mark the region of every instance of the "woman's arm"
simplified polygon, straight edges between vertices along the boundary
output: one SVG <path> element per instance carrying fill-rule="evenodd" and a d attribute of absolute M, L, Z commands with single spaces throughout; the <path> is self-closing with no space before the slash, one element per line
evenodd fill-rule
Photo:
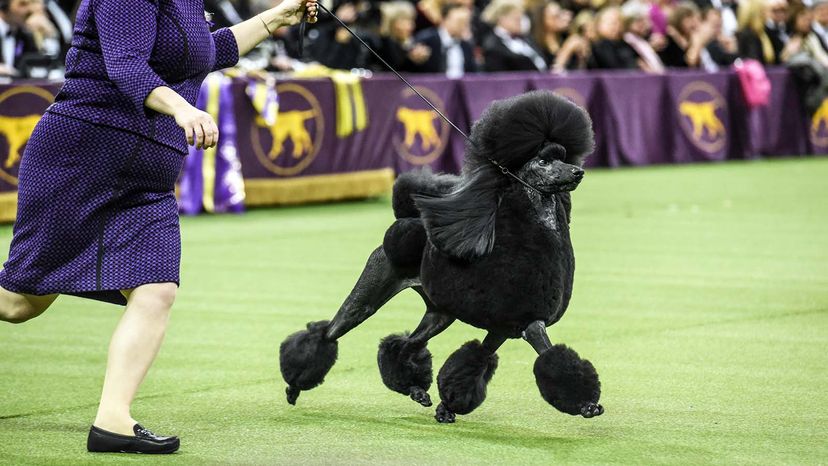
<path fill-rule="evenodd" d="M 145 100 L 145 106 L 162 114 L 173 116 L 177 125 L 184 129 L 188 144 L 193 145 L 198 149 L 213 147 L 218 143 L 218 128 L 212 117 L 207 113 L 192 106 L 180 95 L 171 88 L 164 86 L 153 89 Z"/>
<path fill-rule="evenodd" d="M 301 21 L 303 14 L 307 10 L 309 23 L 315 23 L 317 19 L 317 0 L 283 0 L 279 5 L 243 22 L 229 28 L 236 40 L 240 57 L 247 53 L 281 27 L 297 24 Z"/>

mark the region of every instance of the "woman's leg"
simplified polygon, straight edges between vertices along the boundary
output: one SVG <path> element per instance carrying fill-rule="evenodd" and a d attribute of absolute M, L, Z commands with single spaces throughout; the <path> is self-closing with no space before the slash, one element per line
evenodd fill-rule
<path fill-rule="evenodd" d="M 58 296 L 57 294 L 45 295 L 41 296 L 24 294 L 12 292 L 0 287 L 0 320 L 12 323 L 22 323 L 38 316 L 44 312 L 55 300 Z"/>
<path fill-rule="evenodd" d="M 138 388 L 155 358 L 164 336 L 171 307 L 175 298 L 177 286 L 173 283 L 143 285 L 125 293 L 128 301 L 125 312 L 114 332 L 109 348 L 106 374 L 101 399 L 94 426 L 107 431 L 125 435 L 133 435 L 133 427 L 136 422 L 131 416 L 130 407 Z"/>

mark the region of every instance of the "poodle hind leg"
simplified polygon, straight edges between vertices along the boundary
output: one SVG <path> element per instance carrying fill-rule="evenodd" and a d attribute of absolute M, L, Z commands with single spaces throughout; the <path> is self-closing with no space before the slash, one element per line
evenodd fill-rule
<path fill-rule="evenodd" d="M 428 407 L 432 405 L 428 391 L 432 382 L 432 357 L 427 347 L 427 342 L 450 326 L 454 322 L 454 318 L 434 311 L 430 302 L 419 287 L 414 287 L 428 304 L 428 310 L 412 334 L 393 334 L 386 337 L 380 342 L 377 359 L 380 372 L 383 382 L 389 389 L 410 397 L 423 406 Z"/>
<path fill-rule="evenodd" d="M 441 401 L 436 410 L 435 419 L 441 423 L 453 423 L 457 414 L 468 414 L 481 405 L 486 397 L 487 385 L 494 374 L 498 361 L 496 350 L 506 341 L 507 337 L 489 333 L 481 344 L 478 340 L 468 341 L 450 356 L 440 370 L 438 376 L 438 387 Z"/>
<path fill-rule="evenodd" d="M 590 418 L 603 414 L 604 408 L 598 403 L 601 389 L 599 378 L 594 366 L 587 359 L 581 359 L 575 351 L 562 344 L 552 345 L 547 335 L 545 321 L 535 321 L 523 332 L 523 336 L 539 355 L 534 365 L 534 372 L 539 389 L 543 398 L 554 407 L 564 413 Z"/>
<path fill-rule="evenodd" d="M 310 390 L 324 382 L 324 378 L 336 361 L 338 352 L 338 339 L 373 315 L 378 309 L 399 292 L 415 284 L 411 279 L 402 278 L 395 271 L 381 246 L 371 254 L 361 275 L 353 289 L 332 320 L 308 323 L 307 329 L 290 335 L 280 346 L 280 369 L 283 377 L 288 386 L 286 390 L 287 400 L 290 404 L 294 404 L 302 391 Z"/>

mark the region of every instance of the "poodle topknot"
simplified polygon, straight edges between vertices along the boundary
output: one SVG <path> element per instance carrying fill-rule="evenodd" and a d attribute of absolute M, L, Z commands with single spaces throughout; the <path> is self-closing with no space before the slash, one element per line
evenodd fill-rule
<path fill-rule="evenodd" d="M 489 158 L 514 171 L 536 156 L 545 143 L 553 143 L 561 145 L 565 151 L 564 157 L 560 160 L 571 165 L 582 166 L 584 158 L 594 150 L 594 140 L 591 119 L 585 110 L 565 98 L 548 91 L 533 91 L 515 97 L 493 102 L 474 125 L 470 135 L 471 143 L 467 145 L 464 171 L 473 171 L 483 165 L 491 164 Z"/>

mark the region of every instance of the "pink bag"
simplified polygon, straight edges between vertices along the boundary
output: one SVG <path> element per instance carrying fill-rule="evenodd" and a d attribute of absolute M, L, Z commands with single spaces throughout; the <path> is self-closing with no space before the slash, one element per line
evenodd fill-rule
<path fill-rule="evenodd" d="M 763 65 L 758 61 L 753 59 L 739 59 L 734 63 L 733 67 L 739 79 L 744 97 L 749 109 L 768 105 L 770 97 L 771 88 L 771 84 L 768 78 Z"/>

